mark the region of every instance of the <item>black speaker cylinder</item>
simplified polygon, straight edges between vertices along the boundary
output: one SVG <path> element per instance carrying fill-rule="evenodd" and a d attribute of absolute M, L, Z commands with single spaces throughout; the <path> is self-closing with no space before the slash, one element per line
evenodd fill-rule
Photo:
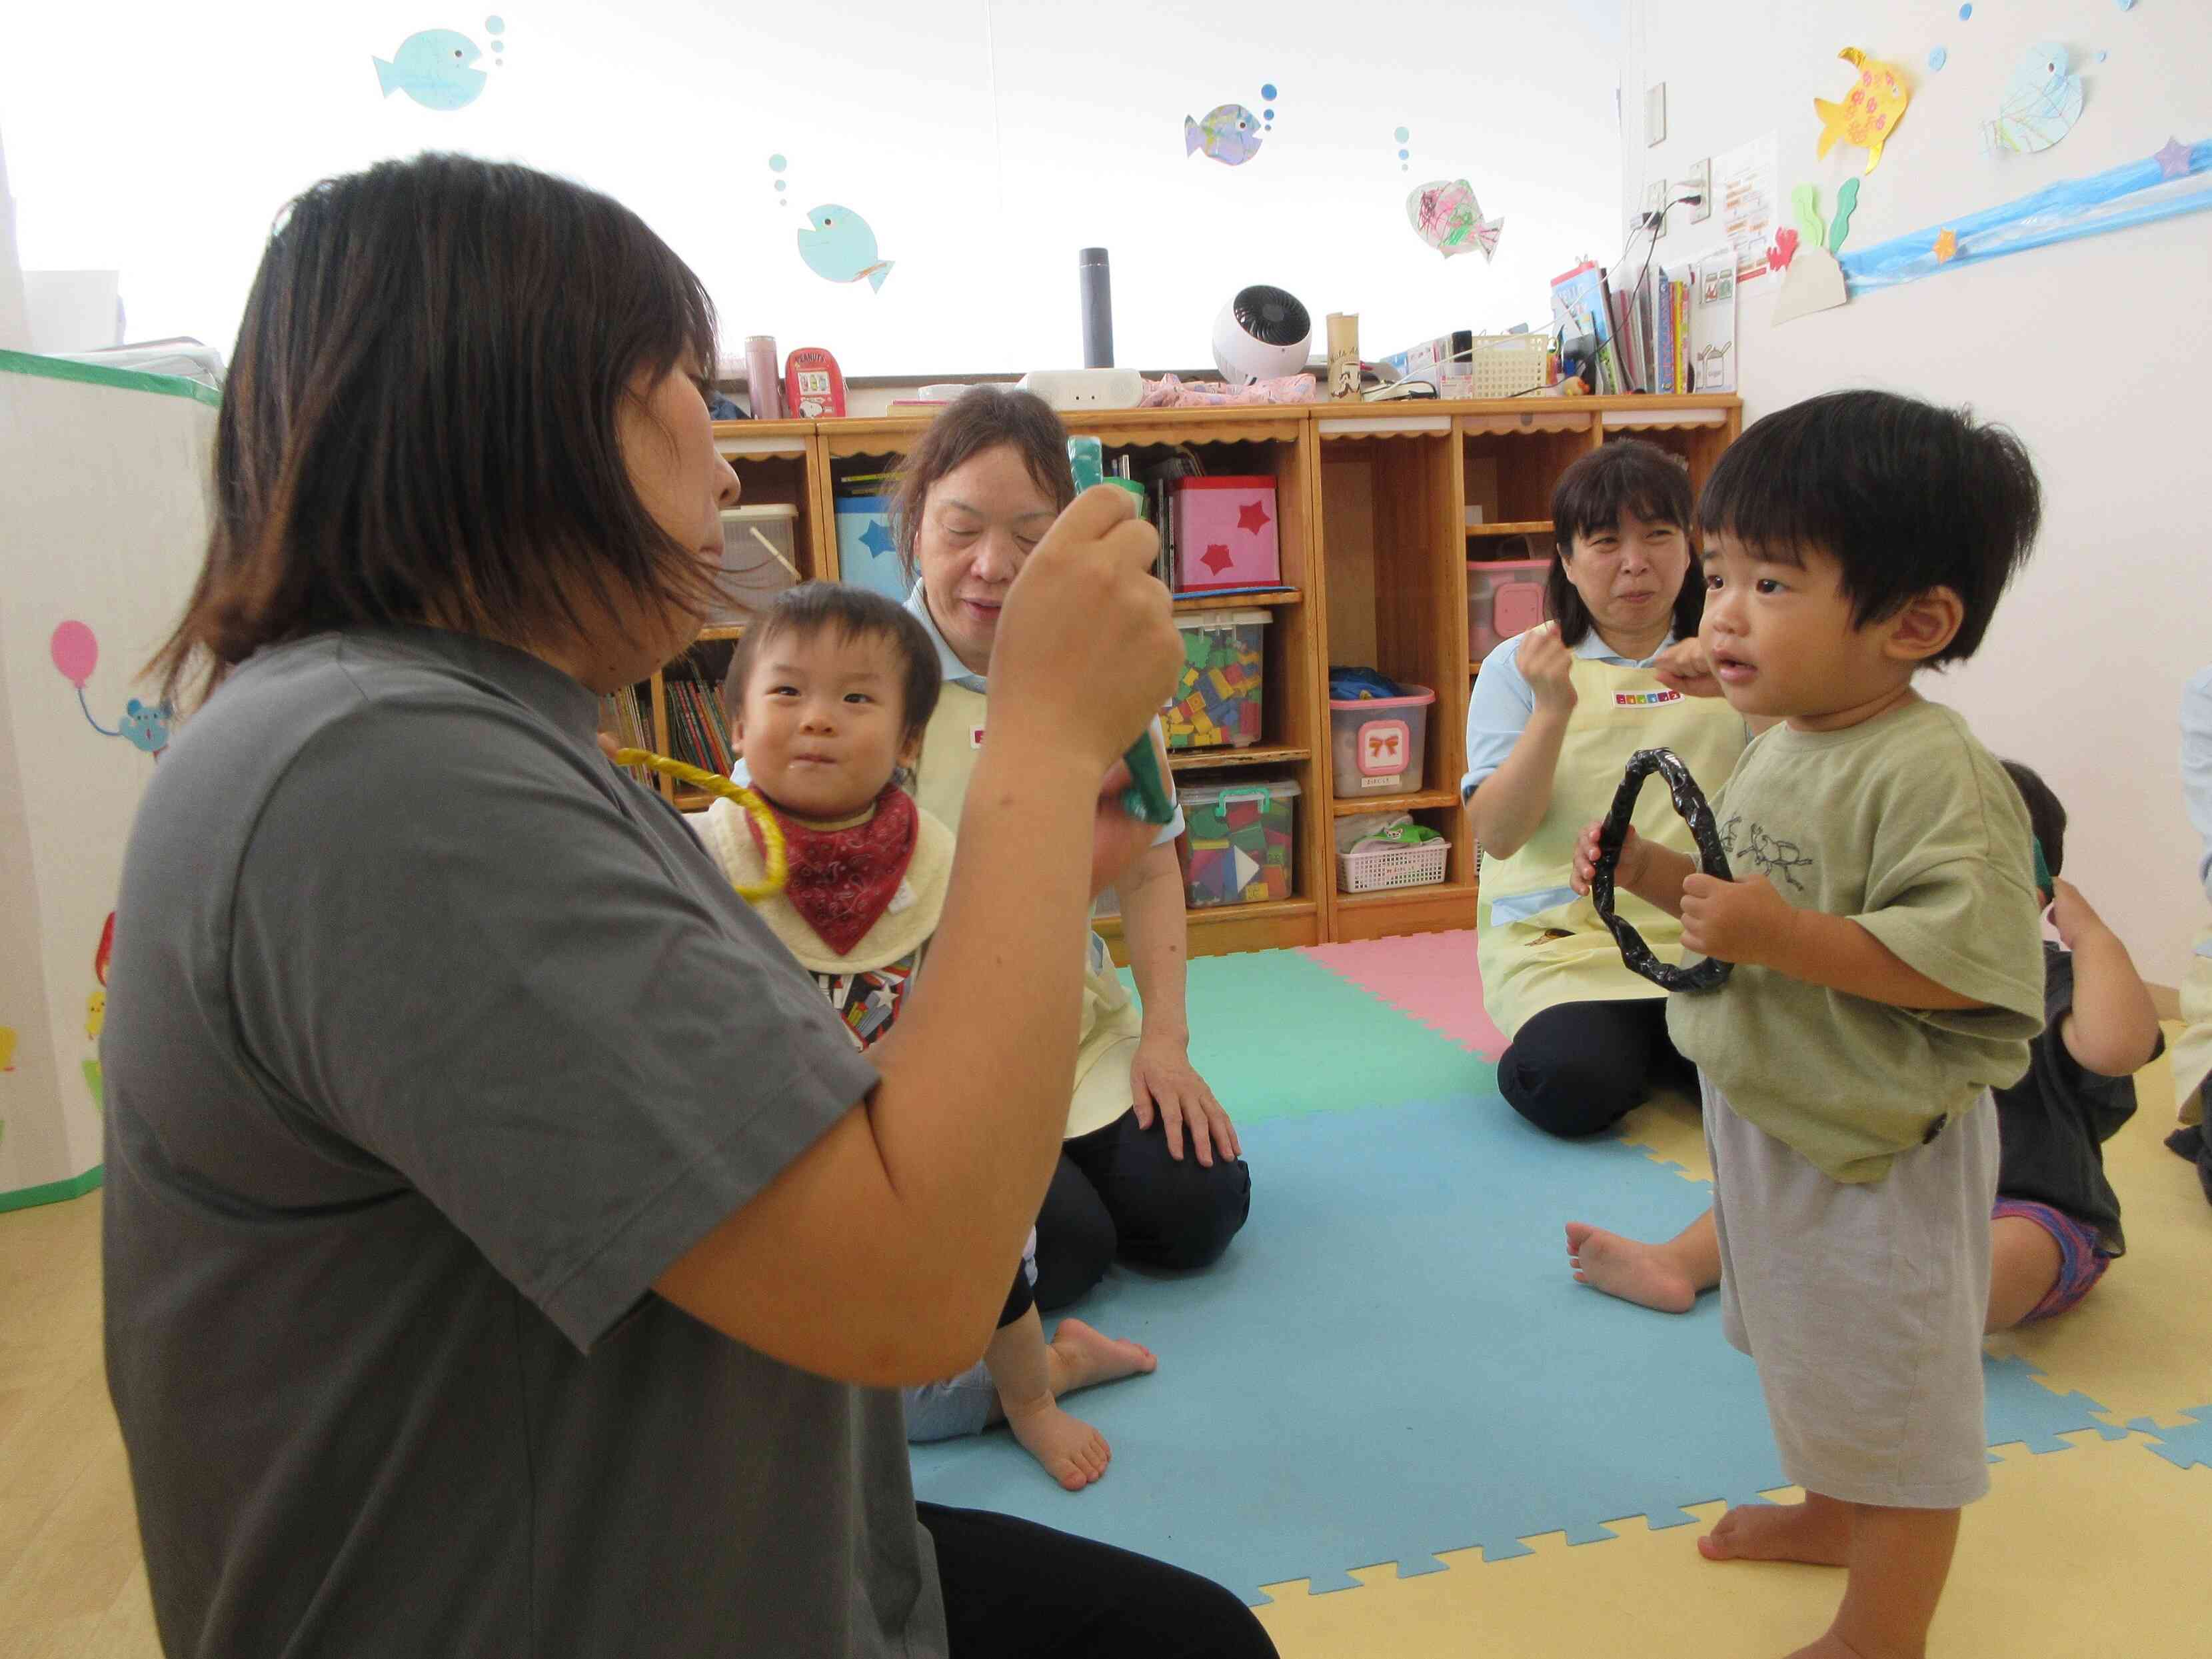
<path fill-rule="evenodd" d="M 1079 277 L 1082 317 L 1084 366 L 1087 368 L 1112 368 L 1114 363 L 1110 289 L 1108 250 L 1100 246 L 1079 251 Z"/>

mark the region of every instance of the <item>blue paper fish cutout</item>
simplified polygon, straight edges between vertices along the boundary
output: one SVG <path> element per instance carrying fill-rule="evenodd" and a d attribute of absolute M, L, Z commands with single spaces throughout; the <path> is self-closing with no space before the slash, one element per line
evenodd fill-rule
<path fill-rule="evenodd" d="M 1209 156 L 1229 166 L 1241 165 L 1256 155 L 1261 144 L 1259 121 L 1245 106 L 1231 103 L 1215 107 L 1201 122 L 1187 116 L 1184 131 L 1187 155 L 1201 150 Z"/>
<path fill-rule="evenodd" d="M 812 209 L 808 214 L 809 228 L 796 232 L 801 258 L 816 274 L 832 282 L 852 283 L 866 278 L 873 289 L 879 292 L 895 262 L 879 260 L 876 235 L 865 220 L 848 208 L 827 204 Z"/>
<path fill-rule="evenodd" d="M 2033 153 L 2051 148 L 2064 137 L 2083 112 L 2084 94 L 2081 76 L 2071 73 L 2068 53 L 2062 46 L 2046 43 L 2031 47 L 2021 59 L 2004 92 L 1996 119 L 1983 124 L 1984 147 L 1989 153 Z"/>
<path fill-rule="evenodd" d="M 391 62 L 373 58 L 384 97 L 402 90 L 424 108 L 449 112 L 469 105 L 480 94 L 489 76 L 472 66 L 483 55 L 474 42 L 466 36 L 447 29 L 426 29 L 411 35 L 402 43 Z"/>

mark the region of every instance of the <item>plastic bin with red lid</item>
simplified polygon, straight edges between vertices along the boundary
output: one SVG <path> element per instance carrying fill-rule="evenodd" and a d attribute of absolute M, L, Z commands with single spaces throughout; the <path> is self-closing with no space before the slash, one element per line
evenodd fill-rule
<path fill-rule="evenodd" d="M 1346 799 L 1414 793 L 1421 787 L 1428 714 L 1436 696 L 1431 688 L 1407 684 L 1401 696 L 1330 701 L 1331 752 L 1335 798 Z"/>

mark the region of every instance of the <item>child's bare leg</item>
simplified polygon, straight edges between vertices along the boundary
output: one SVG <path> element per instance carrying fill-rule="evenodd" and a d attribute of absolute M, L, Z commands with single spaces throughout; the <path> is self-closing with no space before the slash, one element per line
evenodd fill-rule
<path fill-rule="evenodd" d="M 1698 1294 L 1718 1285 L 1721 1259 L 1715 1226 L 1710 1209 L 1671 1240 L 1657 1245 L 1633 1240 L 1577 1221 L 1566 1224 L 1567 1240 L 1576 1279 L 1620 1298 L 1664 1313 L 1688 1312 Z"/>
<path fill-rule="evenodd" d="M 2008 1214 L 1992 1221 L 1991 1281 L 1985 1331 L 1994 1332 L 2012 1328 L 2042 1302 L 2057 1284 L 2063 1264 L 2059 1244 L 2043 1227 L 2023 1216 Z"/>
<path fill-rule="evenodd" d="M 1923 1659 L 1929 1627 L 1948 1574 L 1959 1531 L 1960 1511 L 1851 1505 L 1850 1572 L 1844 1598 L 1832 1625 L 1820 1640 L 1800 1650 L 1792 1659 Z"/>
<path fill-rule="evenodd" d="M 1110 1448 L 1096 1429 L 1061 1410 L 1055 1401 L 1050 1357 L 1034 1306 L 997 1331 L 983 1358 L 1008 1425 L 1017 1439 L 1066 1490 L 1078 1491 L 1103 1476 L 1110 1460 Z"/>

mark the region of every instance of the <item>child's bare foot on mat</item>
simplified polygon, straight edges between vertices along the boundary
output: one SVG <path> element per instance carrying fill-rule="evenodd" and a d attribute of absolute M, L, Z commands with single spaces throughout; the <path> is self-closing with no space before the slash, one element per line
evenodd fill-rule
<path fill-rule="evenodd" d="M 1054 1395 L 1058 1398 L 1081 1389 L 1155 1370 L 1157 1356 L 1133 1340 L 1109 1338 L 1079 1319 L 1066 1318 L 1057 1326 L 1046 1355 Z"/>
<path fill-rule="evenodd" d="M 1630 1239 L 1578 1221 L 1566 1224 L 1566 1235 L 1576 1279 L 1617 1297 L 1660 1312 L 1686 1314 L 1694 1304 L 1698 1286 L 1659 1246 Z"/>
<path fill-rule="evenodd" d="M 1850 1510 L 1838 1504 L 1748 1504 L 1729 1509 L 1709 1534 L 1697 1540 L 1699 1551 L 1708 1560 L 1778 1560 L 1838 1566 L 1847 1565 L 1851 1539 Z M 1816 1646 L 1806 1653 L 1829 1651 Z"/>
<path fill-rule="evenodd" d="M 1067 1413 L 1048 1397 L 1038 1402 L 1006 1404 L 1007 1424 L 1020 1444 L 1068 1492 L 1079 1491 L 1103 1477 L 1111 1459 L 1109 1444 L 1094 1427 Z"/>

